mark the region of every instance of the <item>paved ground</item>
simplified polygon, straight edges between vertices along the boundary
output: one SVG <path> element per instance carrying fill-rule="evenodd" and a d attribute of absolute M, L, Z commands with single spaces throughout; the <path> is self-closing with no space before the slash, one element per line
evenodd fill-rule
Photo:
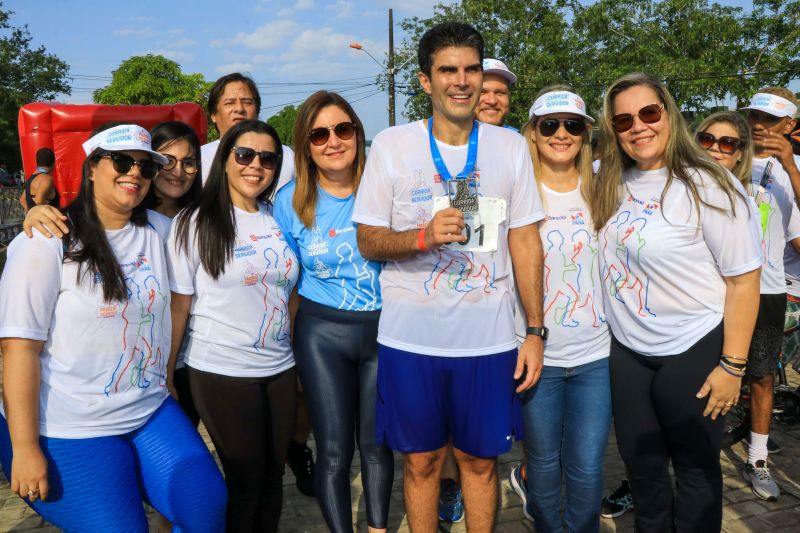
<path fill-rule="evenodd" d="M 783 451 L 771 457 L 771 471 L 784 492 L 779 501 L 770 503 L 756 498 L 742 480 L 739 471 L 746 457 L 746 449 L 742 443 L 723 451 L 722 458 L 724 477 L 724 503 L 723 530 L 727 532 L 798 531 L 800 522 L 800 425 L 775 427 L 772 435 L 783 445 Z M 294 478 L 288 470 L 285 479 L 285 499 L 280 530 L 285 533 L 304 532 L 323 532 L 327 530 L 315 500 L 301 495 L 294 486 Z M 521 459 L 521 451 L 518 443 L 512 451 L 500 458 L 499 471 L 501 482 L 501 506 L 496 527 L 497 532 L 533 532 L 533 527 L 523 516 L 520 502 L 509 485 L 508 476 L 511 467 Z M 33 533 L 58 532 L 57 528 L 47 524 L 18 497 L 10 492 L 5 478 L 0 475 L 0 532 L 17 531 L 29 531 Z M 389 527 L 390 531 L 408 532 L 403 506 L 402 485 L 402 462 L 399 455 L 396 459 L 396 468 Z M 612 434 L 606 454 L 605 486 L 607 491 L 614 489 L 623 475 L 623 465 L 617 453 Z M 353 508 L 357 511 L 358 531 L 366 531 L 364 507 L 361 497 L 361 486 L 356 459 L 352 471 Z M 601 532 L 622 531 L 633 531 L 633 517 L 630 513 L 615 520 L 601 520 L 600 528 Z M 454 525 L 444 524 L 439 527 L 441 531 L 466 532 L 464 522 Z M 793 386 L 800 386 L 800 375 L 790 370 Z"/>

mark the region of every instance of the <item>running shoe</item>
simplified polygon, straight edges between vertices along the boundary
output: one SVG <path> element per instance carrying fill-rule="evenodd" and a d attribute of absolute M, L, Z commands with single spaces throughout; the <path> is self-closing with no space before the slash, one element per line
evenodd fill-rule
<path fill-rule="evenodd" d="M 306 443 L 298 443 L 292 440 L 287 455 L 287 462 L 296 479 L 296 486 L 299 492 L 309 497 L 314 497 L 314 462 L 312 452 Z"/>
<path fill-rule="evenodd" d="M 456 523 L 461 522 L 464 518 L 464 509 L 462 493 L 460 484 L 452 479 L 442 479 L 440 483 L 440 490 L 438 516 L 441 521 Z"/>
<path fill-rule="evenodd" d="M 782 446 L 773 440 L 772 436 L 768 436 L 767 447 L 769 454 L 779 454 L 782 450 Z M 744 439 L 748 446 L 750 445 L 750 434 L 748 433 Z"/>
<path fill-rule="evenodd" d="M 520 499 L 522 503 L 524 516 L 529 520 L 533 522 L 534 520 L 528 509 L 526 480 L 522 476 L 522 465 L 521 463 L 512 468 L 510 475 L 510 483 L 514 491 Z"/>
<path fill-rule="evenodd" d="M 755 465 L 748 462 L 745 466 L 742 472 L 744 479 L 750 483 L 752 488 L 752 492 L 759 498 L 769 501 L 776 501 L 780 495 L 780 491 L 777 485 L 771 476 L 769 469 L 764 460 L 758 460 Z"/>
<path fill-rule="evenodd" d="M 633 500 L 630 488 L 629 480 L 623 479 L 619 487 L 601 501 L 601 516 L 604 518 L 615 518 L 621 516 L 634 508 Z"/>

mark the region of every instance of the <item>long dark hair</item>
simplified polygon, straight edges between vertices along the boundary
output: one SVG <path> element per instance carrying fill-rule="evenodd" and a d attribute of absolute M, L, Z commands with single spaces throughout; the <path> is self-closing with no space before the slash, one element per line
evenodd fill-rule
<path fill-rule="evenodd" d="M 234 208 L 230 195 L 226 165 L 232 149 L 241 135 L 250 132 L 269 135 L 273 140 L 276 152 L 279 156 L 279 162 L 273 173 L 272 181 L 265 191 L 256 199 L 260 202 L 267 203 L 276 187 L 282 164 L 282 146 L 277 132 L 267 123 L 256 120 L 248 120 L 236 124 L 225 134 L 221 140 L 200 197 L 199 204 L 184 209 L 177 217 L 177 250 L 188 255 L 188 239 L 192 215 L 196 210 L 197 216 L 194 225 L 194 236 L 203 268 L 215 280 L 224 273 L 226 264 L 232 259 L 236 232 Z"/>
<path fill-rule="evenodd" d="M 293 207 L 300 219 L 307 228 L 314 226 L 315 210 L 317 199 L 317 188 L 318 170 L 311 156 L 309 134 L 312 128 L 314 121 L 321 110 L 329 106 L 335 106 L 342 110 L 356 126 L 356 155 L 352 167 L 354 191 L 358 189 L 366 160 L 365 147 L 366 143 L 364 129 L 362 123 L 352 107 L 342 96 L 336 93 L 322 90 L 314 93 L 300 107 L 294 126 L 295 160 L 295 179 L 296 187 L 293 198 Z"/>
<path fill-rule="evenodd" d="M 77 282 L 81 284 L 83 276 L 89 276 L 91 283 L 100 283 L 105 301 L 124 301 L 128 299 L 128 292 L 123 273 L 113 252 L 97 213 L 94 197 L 94 182 L 91 178 L 93 166 L 97 164 L 104 151 L 98 148 L 88 155 L 82 167 L 82 179 L 77 197 L 65 210 L 71 230 L 62 239 L 65 251 L 65 259 L 79 264 Z M 135 226 L 144 226 L 147 222 L 146 208 L 142 202 L 134 208 L 130 220 Z M 116 122 L 102 125 L 92 132 L 91 136 L 123 123 Z"/>
<path fill-rule="evenodd" d="M 158 151 L 165 149 L 173 143 L 182 140 L 188 143 L 198 162 L 198 171 L 194 176 L 194 180 L 189 190 L 176 201 L 179 208 L 184 208 L 198 203 L 202 189 L 202 169 L 200 163 L 201 152 L 199 139 L 193 128 L 181 121 L 165 121 L 154 126 L 150 131 L 153 150 Z M 157 197 L 155 184 L 152 184 L 142 204 L 148 209 L 156 209 L 162 200 Z"/>

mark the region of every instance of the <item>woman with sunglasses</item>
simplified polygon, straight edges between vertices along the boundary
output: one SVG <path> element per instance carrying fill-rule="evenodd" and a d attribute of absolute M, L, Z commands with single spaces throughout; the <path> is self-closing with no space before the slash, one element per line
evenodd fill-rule
<path fill-rule="evenodd" d="M 353 531 L 350 485 L 350 466 L 356 441 L 359 447 L 369 532 L 385 531 L 393 476 L 393 455 L 387 447 L 377 445 L 375 426 L 377 362 L 377 329 L 381 303 L 379 280 L 380 264 L 363 258 L 358 250 L 355 227 L 351 220 L 352 210 L 366 159 L 364 129 L 352 107 L 338 94 L 321 90 L 310 96 L 300 108 L 295 124 L 295 180 L 280 190 L 276 196 L 275 217 L 303 266 L 298 287 L 300 302 L 295 325 L 294 343 L 298 372 L 310 414 L 317 447 L 317 468 L 315 472 L 315 493 L 329 529 L 336 532 Z"/>
<path fill-rule="evenodd" d="M 698 126 L 695 137 L 697 142 L 708 154 L 712 158 L 727 170 L 731 171 L 738 180 L 746 187 L 751 180 L 751 173 L 754 150 L 750 128 L 745 118 L 735 111 L 720 111 L 709 116 Z"/>
<path fill-rule="evenodd" d="M 168 276 L 162 241 L 148 223 L 143 201 L 152 180 L 167 159 L 151 149 L 149 132 L 138 126 L 128 124 L 99 128 L 83 146 L 86 156 L 78 198 L 66 209 L 71 231 L 63 240 L 47 239 L 37 232 L 31 240 L 20 236 L 11 244 L 0 287 L 0 334 L 4 363 L 4 416 L 0 418 L 0 456 L 12 489 L 48 521 L 66 531 L 149 531 L 143 503 L 144 499 L 175 525 L 174 531 L 220 531 L 224 524 L 225 488 L 219 471 L 203 441 L 166 388 L 166 361 L 170 340 Z"/>
<path fill-rule="evenodd" d="M 761 259 L 757 220 L 740 183 L 724 169 L 710 161 L 691 136 L 671 95 L 656 77 L 631 73 L 614 82 L 605 94 L 601 125 L 601 163 L 590 205 L 595 229 L 599 232 L 601 273 L 606 315 L 612 334 L 610 361 L 612 407 L 619 451 L 628 469 L 636 514 L 636 529 L 642 531 L 720 531 L 722 515 L 722 478 L 719 458 L 724 414 L 737 402 L 757 310 Z M 674 501 L 668 468 L 671 461 L 678 482 Z"/>
<path fill-rule="evenodd" d="M 591 229 L 588 205 L 593 183 L 591 133 L 592 118 L 587 114 L 584 102 L 569 86 L 556 85 L 540 90 L 530 110 L 530 119 L 522 128 L 522 135 L 527 139 L 537 181 L 548 217 L 539 226 L 545 253 L 544 303 L 545 325 L 550 329 L 544 352 L 544 366 L 539 381 L 523 398 L 526 468 L 519 465 L 511 471 L 511 484 L 524 503 L 524 513 L 535 522 L 538 531 L 561 531 L 565 525 L 568 531 L 598 531 L 603 482 L 603 459 L 610 426 L 611 410 L 608 364 L 610 338 L 604 316 L 597 257 L 597 233 Z M 525 318 L 517 312 L 518 337 L 524 339 Z M 566 486 L 562 525 L 562 477 Z"/>
<path fill-rule="evenodd" d="M 222 138 L 198 204 L 181 211 L 171 229 L 168 241 L 173 327 L 171 360 L 182 354 L 187 365 L 194 402 L 220 457 L 229 493 L 225 530 L 239 532 L 277 532 L 282 503 L 282 478 L 295 408 L 295 369 L 289 334 L 289 296 L 298 277 L 298 261 L 275 223 L 266 200 L 274 190 L 281 165 L 282 151 L 277 132 L 265 122 L 252 120 L 237 123 Z"/>

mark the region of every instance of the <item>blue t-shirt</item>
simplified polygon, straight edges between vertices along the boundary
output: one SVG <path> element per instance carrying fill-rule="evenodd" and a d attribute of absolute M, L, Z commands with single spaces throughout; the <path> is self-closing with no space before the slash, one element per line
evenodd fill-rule
<path fill-rule="evenodd" d="M 315 212 L 315 226 L 310 229 L 304 225 L 297 215 L 292 205 L 296 184 L 293 180 L 280 189 L 275 199 L 273 215 L 282 230 L 289 245 L 300 259 L 302 266 L 298 289 L 300 295 L 317 303 L 339 309 L 355 311 L 367 311 L 380 310 L 382 303 L 379 281 L 381 266 L 380 262 L 364 260 L 358 249 L 356 239 L 356 225 L 351 220 L 355 196 L 351 195 L 346 198 L 337 198 L 325 192 L 321 187 L 317 187 L 318 194 Z"/>

